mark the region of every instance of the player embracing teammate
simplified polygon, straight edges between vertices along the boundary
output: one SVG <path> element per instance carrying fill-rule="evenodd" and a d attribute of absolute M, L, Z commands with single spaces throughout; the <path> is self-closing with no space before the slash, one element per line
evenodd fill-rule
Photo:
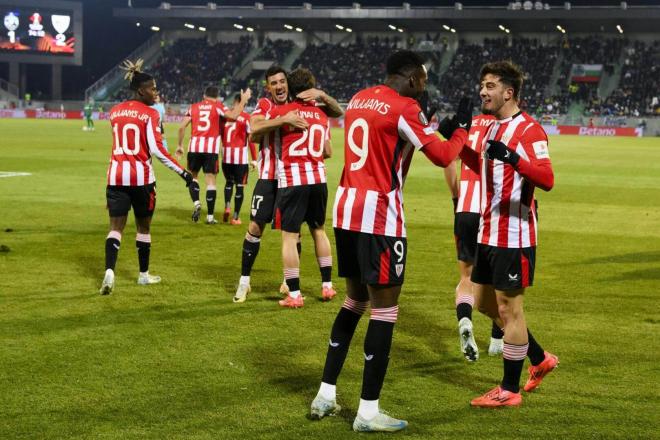
<path fill-rule="evenodd" d="M 289 89 L 286 72 L 281 66 L 273 65 L 267 69 L 265 73 L 267 96 L 259 100 L 250 118 L 251 137 L 255 142 L 259 142 L 258 165 L 258 179 L 252 194 L 250 222 L 242 246 L 241 274 L 233 302 L 244 303 L 251 289 L 250 278 L 252 267 L 259 253 L 261 239 L 267 224 L 272 222 L 278 189 L 276 146 L 276 137 L 280 128 L 286 125 L 302 130 L 307 129 L 309 125 L 307 121 L 298 115 L 297 111 L 293 110 L 277 117 L 271 117 L 277 107 L 289 103 Z M 322 109 L 329 117 L 337 117 L 344 114 L 335 99 L 320 90 L 312 89 L 300 93 L 297 97 L 305 101 L 314 100 L 323 105 Z M 289 291 L 288 287 L 284 284 L 280 291 Z"/>
<path fill-rule="evenodd" d="M 301 130 L 285 124 L 277 133 L 279 144 L 277 157 L 278 194 L 275 219 L 276 225 L 282 232 L 282 253 L 285 279 L 289 291 L 286 298 L 278 303 L 284 307 L 297 308 L 303 306 L 303 297 L 300 291 L 300 280 L 299 275 L 300 261 L 296 245 L 298 241 L 302 223 L 306 221 L 315 244 L 315 251 L 322 278 L 321 296 L 324 301 L 331 300 L 336 294 L 331 281 L 332 263 L 330 243 L 324 228 L 328 195 L 324 159 L 331 156 L 330 129 L 328 117 L 314 100 L 305 100 L 297 97 L 290 103 L 273 109 L 270 116 L 276 118 L 293 110 L 308 123 L 307 129 Z M 300 68 L 291 72 L 288 76 L 289 87 L 292 95 L 296 96 L 310 90 L 315 90 L 316 79 L 308 69 Z"/>
<path fill-rule="evenodd" d="M 387 74 L 384 84 L 359 91 L 350 101 L 345 114 L 345 162 L 333 209 L 339 276 L 346 278 L 347 296 L 333 324 L 320 388 L 311 405 L 311 417 L 320 418 L 337 413 L 336 385 L 354 333 L 362 315 L 371 307 L 370 318 L 364 342 L 364 370 L 360 405 L 352 427 L 356 431 L 396 431 L 406 428 L 407 422 L 387 415 L 379 409 L 379 397 L 387 369 L 394 327 L 399 312 L 398 299 L 404 279 L 407 247 L 402 188 L 415 150 L 420 150 L 436 165 L 445 167 L 454 160 L 465 144 L 471 119 L 471 112 L 459 111 L 455 117 L 461 125 L 446 142 L 439 140 L 416 99 L 426 89 L 427 73 L 422 58 L 412 51 L 399 51 L 389 57 L 386 64 Z"/>

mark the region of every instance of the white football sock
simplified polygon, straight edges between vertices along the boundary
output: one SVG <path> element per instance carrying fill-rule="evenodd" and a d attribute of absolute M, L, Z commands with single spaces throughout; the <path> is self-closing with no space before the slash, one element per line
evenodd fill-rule
<path fill-rule="evenodd" d="M 360 399 L 360 405 L 359 403 L 358 413 L 362 418 L 366 420 L 370 420 L 374 418 L 379 412 L 379 400 L 368 400 Z"/>
<path fill-rule="evenodd" d="M 318 394 L 322 397 L 327 400 L 335 400 L 336 398 L 336 385 L 333 385 L 322 382 L 319 389 Z"/>

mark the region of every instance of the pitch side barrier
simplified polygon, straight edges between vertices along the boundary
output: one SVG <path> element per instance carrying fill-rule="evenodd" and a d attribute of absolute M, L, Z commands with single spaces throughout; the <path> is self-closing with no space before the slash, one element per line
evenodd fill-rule
<path fill-rule="evenodd" d="M 609 136 L 641 137 L 645 134 L 643 127 L 626 127 L 592 126 L 550 125 L 542 125 L 548 135 Z M 26 109 L 2 109 L 0 112 L 0 118 L 31 119 L 83 119 L 84 115 L 82 111 L 61 111 Z M 165 123 L 181 123 L 185 115 L 168 115 L 165 116 Z M 109 119 L 109 112 L 93 112 L 93 119 L 98 120 L 105 120 Z M 344 128 L 344 118 L 337 119 L 331 119 L 331 126 L 335 128 Z M 436 120 L 432 120 L 431 125 L 437 124 Z"/>

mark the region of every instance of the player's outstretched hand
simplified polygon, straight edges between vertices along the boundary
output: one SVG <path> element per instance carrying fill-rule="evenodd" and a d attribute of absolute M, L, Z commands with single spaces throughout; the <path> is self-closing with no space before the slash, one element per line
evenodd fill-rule
<path fill-rule="evenodd" d="M 251 170 L 255 171 L 254 170 L 257 168 L 257 161 L 253 161 L 255 160 L 251 161 L 249 165 Z"/>
<path fill-rule="evenodd" d="M 307 121 L 303 118 L 299 116 L 297 110 L 293 110 L 284 115 L 284 123 L 288 124 L 295 128 L 303 130 L 307 129 L 309 125 Z"/>
<path fill-rule="evenodd" d="M 472 102 L 468 97 L 463 97 L 459 102 L 457 110 L 455 115 L 453 119 L 456 124 L 457 128 L 462 128 L 468 131 L 470 130 L 472 118 Z"/>
<path fill-rule="evenodd" d="M 245 89 L 247 90 L 241 90 L 241 94 L 240 92 L 241 98 L 241 102 L 242 100 L 245 104 L 251 98 L 252 94 L 252 92 L 250 88 Z"/>
<path fill-rule="evenodd" d="M 185 170 L 183 170 L 183 171 L 180 175 L 182 179 L 186 182 L 186 187 L 188 187 L 192 184 L 193 180 L 193 176 L 192 175 L 189 171 Z"/>
<path fill-rule="evenodd" d="M 437 131 L 446 139 L 450 139 L 457 126 L 456 122 L 455 122 L 453 117 L 444 117 L 439 123 Z"/>
<path fill-rule="evenodd" d="M 493 140 L 486 141 L 488 145 L 487 148 L 488 159 L 496 159 L 509 164 L 516 166 L 519 160 L 520 160 L 520 156 L 514 151 L 510 149 L 502 142 Z"/>
<path fill-rule="evenodd" d="M 175 158 L 178 160 L 180 160 L 184 152 L 183 148 L 182 146 L 178 146 L 175 151 Z"/>

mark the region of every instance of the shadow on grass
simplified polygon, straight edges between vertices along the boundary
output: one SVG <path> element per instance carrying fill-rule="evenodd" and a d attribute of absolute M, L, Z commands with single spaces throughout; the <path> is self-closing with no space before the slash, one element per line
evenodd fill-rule
<path fill-rule="evenodd" d="M 605 278 L 606 281 L 629 281 L 652 280 L 660 280 L 660 268 L 654 266 L 653 268 L 637 270 L 620 273 L 615 276 Z"/>
<path fill-rule="evenodd" d="M 581 262 L 583 264 L 595 264 L 618 263 L 648 263 L 660 261 L 660 251 L 650 251 L 648 252 L 643 252 L 604 256 L 586 259 Z M 575 263 L 571 261 L 570 265 L 574 265 Z"/>
<path fill-rule="evenodd" d="M 453 326 L 443 325 L 429 315 L 406 309 L 406 319 L 415 324 L 408 326 L 401 326 L 398 330 L 415 339 L 419 344 L 423 343 L 430 348 L 431 355 L 426 351 L 422 352 L 405 347 L 397 348 L 407 353 L 406 358 L 415 360 L 416 362 L 405 365 L 405 370 L 410 374 L 430 377 L 444 383 L 463 388 L 475 393 L 479 393 L 493 384 L 499 371 L 493 371 L 493 376 L 478 375 L 470 371 L 471 365 L 464 360 L 458 348 L 457 329 Z M 486 354 L 482 349 L 482 356 Z M 482 342 L 481 347 L 485 347 Z"/>

